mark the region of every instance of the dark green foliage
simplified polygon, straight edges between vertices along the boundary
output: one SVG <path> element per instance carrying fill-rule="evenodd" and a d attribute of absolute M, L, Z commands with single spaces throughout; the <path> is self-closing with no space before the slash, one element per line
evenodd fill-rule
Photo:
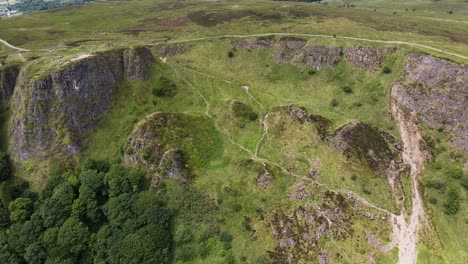
<path fill-rule="evenodd" d="M 443 182 L 436 180 L 428 180 L 425 182 L 425 186 L 429 188 L 433 188 L 436 189 L 441 190 L 445 189 L 445 184 Z"/>
<path fill-rule="evenodd" d="M 110 166 L 109 162 L 105 161 L 101 161 L 90 159 L 86 159 L 82 164 L 81 168 L 83 172 L 84 171 L 91 170 L 95 170 L 98 172 L 108 172 L 110 168 Z"/>
<path fill-rule="evenodd" d="M 234 51 L 230 50 L 232 51 L 229 51 L 227 55 L 228 55 L 229 58 L 233 58 L 235 55 Z"/>
<path fill-rule="evenodd" d="M 337 107 L 339 104 L 337 100 L 338 99 L 332 99 L 330 103 L 331 106 L 333 107 Z"/>
<path fill-rule="evenodd" d="M 4 207 L 2 203 L 0 201 L 0 227 L 7 226 L 10 222 L 10 218 L 8 209 Z"/>
<path fill-rule="evenodd" d="M 456 166 L 449 168 L 447 171 L 447 175 L 451 177 L 451 178 L 458 179 L 462 178 L 463 174 L 463 170 L 462 170 L 461 166 Z"/>
<path fill-rule="evenodd" d="M 358 176 L 357 178 L 357 175 L 353 174 L 351 177 L 351 181 L 352 179 L 353 181 L 357 180 Z"/>
<path fill-rule="evenodd" d="M 351 87 L 346 85 L 346 86 L 343 87 L 343 91 L 348 94 L 351 94 L 353 91 Z"/>
<path fill-rule="evenodd" d="M 112 196 L 117 196 L 124 193 L 134 192 L 138 191 L 138 188 L 141 182 L 143 176 L 141 173 L 133 172 L 128 172 L 123 166 L 119 164 L 114 164 L 116 165 L 112 165 L 110 170 L 106 176 L 108 187 L 109 196 L 114 197 Z"/>
<path fill-rule="evenodd" d="M 0 181 L 3 181 L 7 179 L 11 176 L 11 167 L 9 157 L 6 153 L 0 152 Z"/>
<path fill-rule="evenodd" d="M 437 204 L 437 199 L 435 197 L 431 197 L 428 199 L 429 203 L 434 204 L 434 205 Z"/>
<path fill-rule="evenodd" d="M 457 213 L 460 209 L 461 204 L 459 191 L 457 189 L 453 188 L 451 188 L 448 192 L 446 201 L 445 201 L 443 205 L 444 207 L 444 213 L 449 215 L 453 215 Z"/>
<path fill-rule="evenodd" d="M 56 243 L 56 247 L 59 254 L 60 259 L 65 259 L 70 258 L 76 260 L 81 252 L 87 249 L 87 243 L 89 235 L 88 227 L 78 219 L 71 217 L 65 221 L 58 231 Z"/>
<path fill-rule="evenodd" d="M 165 77 L 160 77 L 158 81 L 156 83 L 152 90 L 153 95 L 157 96 L 158 97 L 171 97 L 175 95 L 177 90 L 177 86 L 175 82 Z"/>
<path fill-rule="evenodd" d="M 7 232 L 0 231 L 0 263 L 111 263 L 169 263 L 170 247 L 172 240 L 170 224 L 172 214 L 153 192 L 140 192 L 139 185 L 142 175 L 125 169 L 120 164 L 109 166 L 104 163 L 87 162 L 80 167 L 85 169 L 79 172 L 79 178 L 68 172 L 56 177 L 51 177 L 44 191 L 37 201 L 22 197 L 13 200 L 9 205 L 10 213 L 0 204 L 0 224 L 7 227 Z M 9 225 L 9 221 L 2 218 L 6 216 L 11 218 L 13 224 Z M 76 180 L 76 184 L 69 183 Z"/>
<path fill-rule="evenodd" d="M 460 183 L 464 188 L 466 191 L 468 188 L 468 174 L 466 174 L 460 179 Z"/>
<path fill-rule="evenodd" d="M 317 72 L 317 70 L 315 69 L 309 69 L 308 72 L 309 75 L 315 75 Z"/>
<path fill-rule="evenodd" d="M 224 231 L 220 233 L 219 238 L 222 242 L 226 243 L 230 243 L 231 242 L 233 238 L 231 234 L 225 231 Z"/>
<path fill-rule="evenodd" d="M 230 104 L 231 110 L 234 116 L 241 119 L 250 121 L 254 121 L 258 119 L 258 115 L 257 113 L 253 111 L 252 107 L 248 105 L 238 101 L 231 101 Z"/>
<path fill-rule="evenodd" d="M 53 192 L 51 197 L 44 200 L 44 202 L 40 208 L 39 211 L 44 221 L 44 224 L 46 227 L 59 226 L 71 215 L 72 206 L 75 195 L 75 191 L 69 182 L 63 182 L 55 188 Z"/>
<path fill-rule="evenodd" d="M 390 67 L 386 66 L 384 66 L 382 70 L 382 73 L 386 74 L 390 74 L 392 71 L 392 69 Z"/>
<path fill-rule="evenodd" d="M 33 210 L 33 204 L 30 198 L 17 198 L 9 204 L 8 208 L 10 213 L 10 220 L 13 222 L 23 222 L 27 220 L 30 216 Z"/>

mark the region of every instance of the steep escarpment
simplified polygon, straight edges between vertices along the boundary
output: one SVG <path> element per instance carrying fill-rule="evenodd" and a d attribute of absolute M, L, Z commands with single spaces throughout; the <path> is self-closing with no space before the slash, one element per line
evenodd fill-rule
<path fill-rule="evenodd" d="M 454 145 L 466 153 L 468 153 L 468 113 L 466 108 L 468 101 L 468 67 L 427 55 L 411 55 L 405 66 L 405 72 L 400 82 L 396 83 L 393 89 L 398 89 L 399 93 L 395 94 L 395 98 L 400 105 L 407 111 L 415 113 L 419 119 L 426 125 L 431 128 L 444 130 L 450 137 Z"/>
<path fill-rule="evenodd" d="M 4 110 L 7 106 L 10 99 L 13 93 L 15 84 L 16 84 L 16 80 L 19 74 L 19 67 L 15 66 L 5 66 L 0 68 L 0 111 Z"/>
<path fill-rule="evenodd" d="M 305 39 L 288 37 L 281 38 L 278 40 L 272 37 L 263 37 L 252 41 L 238 40 L 232 42 L 233 47 L 241 49 L 272 49 L 273 57 L 276 63 L 282 64 L 289 63 L 302 68 L 313 68 L 317 70 L 325 68 L 333 69 L 345 58 L 352 65 L 373 72 L 377 71 L 382 65 L 386 58 L 396 51 L 395 49 L 368 47 L 359 46 L 355 47 L 326 46 L 308 43 Z"/>
<path fill-rule="evenodd" d="M 95 126 L 103 114 L 111 105 L 116 94 L 118 85 L 121 80 L 130 80 L 146 78 L 147 74 L 145 66 L 152 61 L 151 53 L 138 49 L 108 51 L 80 60 L 68 65 L 56 72 L 52 72 L 40 77 L 35 77 L 32 68 L 27 66 L 22 69 L 18 79 L 12 99 L 13 118 L 10 133 L 12 138 L 10 148 L 14 157 L 19 160 L 23 160 L 33 157 L 41 159 L 50 156 L 54 156 L 62 158 L 71 157 L 80 150 L 83 135 Z"/>

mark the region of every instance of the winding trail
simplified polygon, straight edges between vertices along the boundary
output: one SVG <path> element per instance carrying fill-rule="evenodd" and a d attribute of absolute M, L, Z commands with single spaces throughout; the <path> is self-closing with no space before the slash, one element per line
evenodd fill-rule
<path fill-rule="evenodd" d="M 8 47 L 16 50 L 23 51 L 30 51 L 30 50 L 18 47 L 13 45 L 2 39 L 0 39 L 0 42 L 7 46 Z"/>
<path fill-rule="evenodd" d="M 468 60 L 468 56 L 445 50 L 422 44 L 413 42 L 401 41 L 396 41 L 380 40 L 364 38 L 343 36 L 338 36 L 319 34 L 293 33 L 289 33 L 274 32 L 270 33 L 250 34 L 242 34 L 237 35 L 235 34 L 230 34 L 215 36 L 196 38 L 191 39 L 169 40 L 165 42 L 160 42 L 151 45 L 168 44 L 172 44 L 210 40 L 228 38 L 239 38 L 260 37 L 275 36 L 306 37 L 311 38 L 315 37 L 322 38 L 333 38 L 340 39 L 361 41 L 377 43 L 403 45 L 421 48 L 427 49 L 448 55 Z"/>
<path fill-rule="evenodd" d="M 305 176 L 296 174 L 290 171 L 276 162 L 265 158 L 259 157 L 257 151 L 253 152 L 249 149 L 242 145 L 236 142 L 232 138 L 225 130 L 221 128 L 215 118 L 211 115 L 210 110 L 210 105 L 208 101 L 204 96 L 199 89 L 197 89 L 194 85 L 184 78 L 182 76 L 179 71 L 177 71 L 176 67 L 169 63 L 168 63 L 170 67 L 174 70 L 178 78 L 187 84 L 190 88 L 194 90 L 203 101 L 205 105 L 205 115 L 209 118 L 213 120 L 216 129 L 225 136 L 228 141 L 233 145 L 237 147 L 242 151 L 246 152 L 252 160 L 265 164 L 267 163 L 272 165 L 276 167 L 280 170 L 287 175 L 306 181 L 308 181 L 314 184 L 334 193 L 348 194 L 365 206 L 369 207 L 389 215 L 392 217 L 396 216 L 386 209 L 373 204 L 358 194 L 350 190 L 337 190 L 331 189 L 326 186 L 325 185 Z M 263 140 L 263 137 L 259 138 Z M 267 133 L 266 131 L 263 132 Z"/>
<path fill-rule="evenodd" d="M 398 246 L 399 252 L 399 264 L 415 264 L 417 261 L 417 253 L 418 233 L 421 223 L 424 218 L 424 208 L 423 203 L 419 189 L 419 184 L 418 177 L 424 166 L 424 162 L 428 155 L 421 147 L 420 143 L 423 139 L 416 122 L 416 117 L 411 113 L 406 113 L 399 104 L 398 100 L 400 85 L 397 84 L 392 87 L 390 103 L 390 108 L 400 134 L 403 144 L 403 150 L 402 157 L 404 162 L 410 166 L 411 186 L 411 200 L 412 204 L 410 216 L 403 211 L 398 215 L 393 215 L 391 221 L 393 226 L 392 241 Z"/>
<path fill-rule="evenodd" d="M 287 175 L 303 180 L 311 182 L 315 185 L 322 187 L 335 193 L 342 193 L 346 194 L 367 207 L 375 209 L 388 215 L 392 226 L 391 242 L 381 247 L 387 252 L 396 246 L 399 248 L 399 264 L 415 264 L 417 261 L 417 254 L 418 234 L 422 220 L 425 220 L 424 208 L 422 199 L 419 188 L 418 176 L 423 169 L 425 160 L 429 155 L 422 149 L 420 144 L 423 140 L 422 136 L 417 125 L 415 114 L 405 112 L 399 105 L 398 100 L 400 85 L 398 84 L 394 85 L 391 90 L 390 108 L 403 143 L 403 150 L 402 154 L 403 162 L 410 167 L 411 181 L 411 212 L 407 212 L 403 205 L 400 209 L 400 214 L 395 214 L 386 209 L 372 203 L 361 196 L 357 193 L 350 190 L 333 190 L 316 181 L 305 176 L 296 174 L 290 171 L 276 162 L 258 156 L 261 143 L 268 136 L 267 113 L 261 121 L 263 132 L 261 136 L 257 141 L 254 152 L 239 143 L 235 142 L 229 133 L 221 128 L 211 114 L 209 103 L 200 90 L 193 86 L 189 81 L 182 77 L 176 67 L 190 71 L 212 79 L 217 79 L 214 76 L 188 68 L 169 64 L 176 73 L 177 77 L 181 79 L 198 94 L 205 104 L 205 115 L 214 120 L 215 128 L 226 137 L 229 142 L 248 154 L 252 160 L 266 164 L 270 164 L 276 167 Z M 265 110 L 263 106 L 252 94 L 248 93 L 249 97 L 255 101 L 261 108 Z M 241 87 L 244 92 L 248 92 L 248 88 Z M 391 185 L 392 189 L 397 187 Z"/>

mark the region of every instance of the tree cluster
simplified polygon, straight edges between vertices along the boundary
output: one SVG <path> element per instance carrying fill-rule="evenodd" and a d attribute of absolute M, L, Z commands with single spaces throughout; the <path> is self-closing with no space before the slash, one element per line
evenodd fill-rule
<path fill-rule="evenodd" d="M 86 161 L 78 171 L 68 172 L 50 178 L 45 188 L 37 198 L 24 190 L 18 197 L 13 197 L 7 207 L 0 205 L 0 263 L 168 263 L 170 259 L 170 246 L 172 242 L 170 227 L 172 213 L 158 197 L 149 191 L 141 191 L 143 175 L 137 172 L 129 171 L 119 164 L 110 165 L 106 162 Z"/>

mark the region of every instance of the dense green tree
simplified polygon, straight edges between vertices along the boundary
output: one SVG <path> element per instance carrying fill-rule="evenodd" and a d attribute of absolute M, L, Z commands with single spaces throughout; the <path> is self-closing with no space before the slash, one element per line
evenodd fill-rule
<path fill-rule="evenodd" d="M 0 200 L 0 227 L 2 227 L 6 226 L 10 223 L 10 219 L 9 212 L 7 208 L 3 206 L 2 202 Z"/>
<path fill-rule="evenodd" d="M 85 186 L 93 190 L 94 192 L 99 193 L 101 192 L 104 186 L 104 175 L 106 175 L 102 172 L 99 172 L 95 170 L 85 170 L 87 171 L 82 171 L 79 178 L 80 178 L 80 182 L 82 186 Z"/>
<path fill-rule="evenodd" d="M 110 167 L 110 166 L 109 162 L 105 161 L 101 161 L 90 159 L 86 159 L 82 164 L 81 168 L 82 170 L 83 171 L 94 170 L 97 172 L 103 172 L 105 173 L 109 171 Z"/>
<path fill-rule="evenodd" d="M 12 249 L 8 242 L 8 236 L 6 232 L 0 229 L 0 263 L 11 264 L 13 264 L 24 263 L 24 262 L 20 256 Z"/>
<path fill-rule="evenodd" d="M 58 247 L 63 255 L 60 257 L 66 258 L 77 259 L 82 251 L 86 249 L 89 235 L 88 227 L 76 218 L 74 217 L 69 217 L 63 224 L 59 229 L 57 237 L 57 243 Z"/>
<path fill-rule="evenodd" d="M 172 241 L 170 223 L 172 214 L 153 192 L 138 192 L 142 177 L 141 173 L 130 172 L 121 165 L 113 165 L 106 174 L 106 163 L 88 163 L 76 178 L 74 172 L 64 172 L 61 177 L 51 177 L 40 197 L 36 200 L 24 196 L 29 188 L 17 192 L 18 197 L 11 202 L 8 209 L 0 206 L 0 216 L 7 216 L 6 221 L 1 222 L 8 229 L 0 234 L 0 263 L 112 263 L 168 263 Z M 9 217 L 13 224 L 9 225 Z"/>
<path fill-rule="evenodd" d="M 31 199 L 27 198 L 17 198 L 9 204 L 8 208 L 10 213 L 10 220 L 13 222 L 23 222 L 27 220 L 31 215 L 33 211 L 33 203 Z"/>
<path fill-rule="evenodd" d="M 128 172 L 121 164 L 116 164 L 111 166 L 110 171 L 106 175 L 107 182 L 109 189 L 109 196 L 114 197 L 124 193 L 137 192 L 142 178 L 142 173 Z"/>
<path fill-rule="evenodd" d="M 51 197 L 45 200 L 41 207 L 41 215 L 44 220 L 44 224 L 47 228 L 55 225 L 60 226 L 70 215 L 72 210 L 72 206 L 74 198 L 74 190 L 69 182 L 63 182 L 54 188 L 53 192 Z"/>

